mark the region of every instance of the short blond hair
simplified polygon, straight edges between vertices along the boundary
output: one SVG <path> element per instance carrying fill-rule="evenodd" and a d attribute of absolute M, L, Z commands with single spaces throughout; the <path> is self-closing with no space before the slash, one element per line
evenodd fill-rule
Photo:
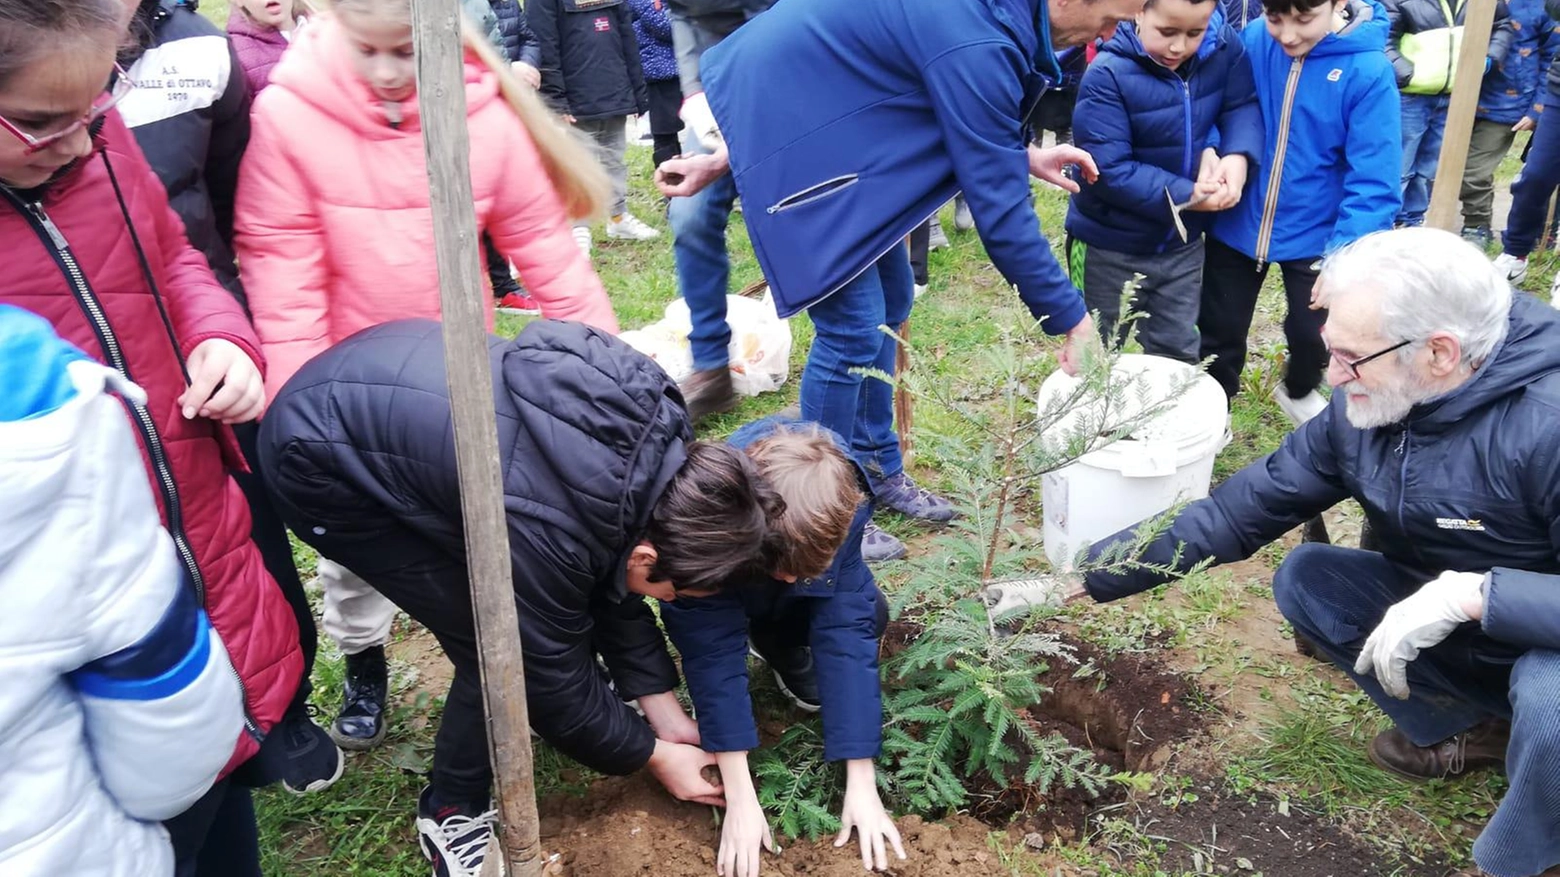
<path fill-rule="evenodd" d="M 825 574 L 845 542 L 863 496 L 857 481 L 857 469 L 830 435 L 816 425 L 783 427 L 748 447 L 747 453 L 785 504 L 770 522 L 772 544 L 767 548 L 776 573 L 808 578 Z"/>

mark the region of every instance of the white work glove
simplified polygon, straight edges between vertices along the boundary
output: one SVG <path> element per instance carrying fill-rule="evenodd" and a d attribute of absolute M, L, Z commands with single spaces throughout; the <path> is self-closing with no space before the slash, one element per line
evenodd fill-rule
<path fill-rule="evenodd" d="M 1473 620 L 1463 607 L 1468 601 L 1479 598 L 1485 576 L 1481 574 L 1448 571 L 1424 585 L 1414 594 L 1392 606 L 1367 640 L 1355 664 L 1355 673 L 1363 675 L 1373 672 L 1387 694 L 1399 699 L 1407 699 L 1410 694 L 1406 679 L 1407 663 L 1416 659 L 1422 650 L 1439 644 L 1461 624 Z"/>
<path fill-rule="evenodd" d="M 723 143 L 723 138 L 709 105 L 705 93 L 701 91 L 685 99 L 680 109 L 680 117 L 707 150 L 713 153 L 718 151 Z"/>

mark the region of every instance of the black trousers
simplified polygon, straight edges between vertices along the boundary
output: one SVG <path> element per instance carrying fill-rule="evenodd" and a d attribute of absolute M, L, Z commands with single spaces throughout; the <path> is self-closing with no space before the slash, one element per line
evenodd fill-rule
<path fill-rule="evenodd" d="M 1247 353 L 1247 341 L 1255 309 L 1268 267 L 1210 237 L 1207 240 L 1198 324 L 1201 358 L 1216 357 L 1207 370 L 1231 399 L 1237 394 Z M 1326 318 L 1326 310 L 1310 310 L 1309 303 L 1318 272 L 1313 267 L 1319 257 L 1280 262 L 1288 310 L 1283 325 L 1289 349 L 1284 385 L 1292 399 L 1304 396 L 1320 387 L 1329 357 L 1320 333 Z"/>
<path fill-rule="evenodd" d="M 915 285 L 926 286 L 929 281 L 928 263 L 930 235 L 930 226 L 924 222 L 909 234 L 908 239 L 910 259 L 914 281 Z"/>
<path fill-rule="evenodd" d="M 430 781 L 438 798 L 444 803 L 469 803 L 486 810 L 492 781 L 475 630 L 464 552 L 458 532 L 451 532 L 448 544 L 410 526 L 377 505 L 365 504 L 354 516 L 351 527 L 308 533 L 308 541 L 324 555 L 352 570 L 433 634 L 455 669 L 436 737 Z M 284 505 L 283 515 L 292 515 Z"/>
<path fill-rule="evenodd" d="M 258 834 L 250 789 L 229 777 L 220 781 L 184 813 L 164 822 L 175 852 L 175 877 L 261 877 Z"/>
<path fill-rule="evenodd" d="M 646 83 L 649 101 L 648 111 L 653 141 L 653 161 L 652 170 L 663 162 L 675 156 L 681 151 L 679 132 L 685 127 L 680 115 L 682 95 L 679 79 L 650 81 Z"/>
<path fill-rule="evenodd" d="M 249 473 L 232 472 L 246 498 L 251 516 L 251 537 L 261 554 L 265 568 L 275 580 L 295 614 L 300 634 L 300 643 L 304 660 L 303 675 L 289 712 L 303 709 L 311 693 L 310 678 L 316 657 L 318 637 L 314 616 L 294 561 L 286 527 L 264 486 L 264 478 L 256 448 L 259 426 L 257 422 L 235 425 L 233 429 L 243 456 L 251 469 Z"/>
<path fill-rule="evenodd" d="M 509 261 L 497 248 L 491 237 L 486 231 L 481 234 L 481 243 L 484 249 L 490 281 L 495 299 L 502 299 L 506 294 L 522 292 L 522 288 L 510 271 Z"/>

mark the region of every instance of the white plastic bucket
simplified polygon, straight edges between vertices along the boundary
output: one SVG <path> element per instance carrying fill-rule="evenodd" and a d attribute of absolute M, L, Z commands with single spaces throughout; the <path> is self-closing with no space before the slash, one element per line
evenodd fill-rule
<path fill-rule="evenodd" d="M 1167 409 L 1134 430 L 1129 437 L 1094 450 L 1067 466 L 1043 476 L 1044 548 L 1050 563 L 1059 570 L 1070 569 L 1081 548 L 1170 508 L 1178 502 L 1207 496 L 1215 458 L 1229 440 L 1227 399 L 1216 381 L 1186 364 L 1156 356 L 1127 354 L 1120 356 L 1112 372 L 1112 382 L 1125 385 L 1114 407 L 1102 399 L 1084 398 L 1042 437 L 1053 447 L 1062 448 L 1068 436 L 1086 422 L 1092 428 L 1114 428 L 1172 397 L 1177 386 L 1186 389 Z M 1043 383 L 1039 395 L 1039 408 L 1077 392 L 1079 381 L 1058 370 Z"/>

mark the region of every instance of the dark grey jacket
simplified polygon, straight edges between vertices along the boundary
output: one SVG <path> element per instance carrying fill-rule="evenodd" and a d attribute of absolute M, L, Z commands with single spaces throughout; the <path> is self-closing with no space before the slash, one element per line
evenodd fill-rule
<path fill-rule="evenodd" d="M 675 689 L 678 677 L 649 605 L 625 591 L 626 556 L 642 537 L 656 502 L 685 459 L 692 432 L 678 388 L 654 362 L 608 334 L 574 323 L 537 320 L 512 341 L 491 338 L 489 346 L 514 585 L 522 635 L 530 721 L 542 737 L 575 760 L 604 773 L 625 774 L 643 767 L 655 747 L 654 733 L 622 700 Z M 270 407 L 261 429 L 260 450 L 268 481 L 284 517 L 305 538 L 314 526 L 345 529 L 370 542 L 377 536 L 363 530 L 363 502 L 383 510 L 447 552 L 464 557 L 463 529 L 441 331 L 432 320 L 401 320 L 363 330 L 313 359 L 289 380 Z M 599 652 L 618 690 L 610 690 L 595 658 Z"/>

